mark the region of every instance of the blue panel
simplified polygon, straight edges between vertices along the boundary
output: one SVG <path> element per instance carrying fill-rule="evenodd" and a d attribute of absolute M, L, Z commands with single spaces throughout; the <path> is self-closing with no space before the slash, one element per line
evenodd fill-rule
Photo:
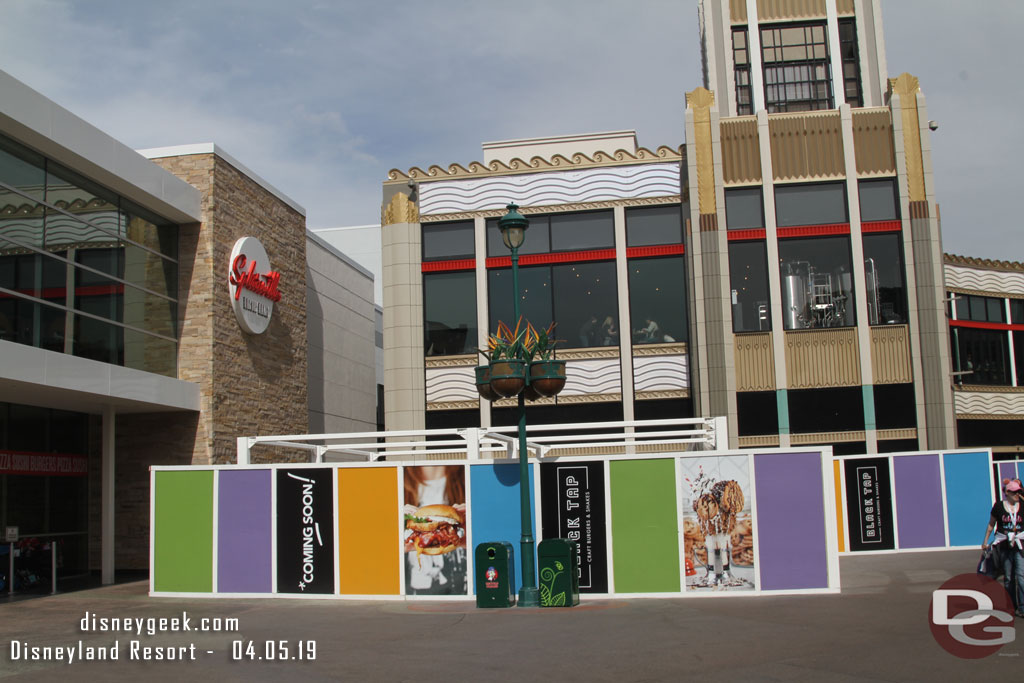
<path fill-rule="evenodd" d="M 943 453 L 949 539 L 950 546 L 977 546 L 979 522 L 991 508 L 994 502 L 991 486 L 989 456 L 987 452 L 969 453 Z"/>
<path fill-rule="evenodd" d="M 515 589 L 517 593 L 521 585 L 521 559 L 520 552 L 521 526 L 519 476 L 519 464 L 482 464 L 470 466 L 471 489 L 470 494 L 470 522 L 474 546 L 485 542 L 506 541 L 512 544 L 514 553 L 515 579 Z M 531 521 L 535 543 L 538 539 L 535 511 L 537 507 L 534 485 L 535 469 L 532 463 L 529 468 L 529 483 L 531 498 Z M 473 593 L 477 592 L 473 576 Z M 471 554 L 476 549 L 470 548 Z"/>

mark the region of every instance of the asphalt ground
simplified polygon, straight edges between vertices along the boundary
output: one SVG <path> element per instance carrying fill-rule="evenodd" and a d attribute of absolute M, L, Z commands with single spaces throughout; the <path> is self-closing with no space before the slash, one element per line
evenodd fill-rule
<path fill-rule="evenodd" d="M 842 557 L 840 594 L 800 596 L 585 600 L 577 608 L 477 609 L 474 602 L 432 602 L 256 599 L 184 599 L 148 597 L 146 581 L 0 604 L 0 678 L 39 681 L 232 681 L 236 680 L 367 681 L 671 681 L 685 679 L 763 681 L 941 681 L 994 680 L 993 676 L 1019 676 L 1024 635 L 983 659 L 963 659 L 945 652 L 933 637 L 928 623 L 931 592 L 954 575 L 973 572 L 977 551 L 934 552 Z M 81 630 L 86 613 L 98 618 L 169 619 L 186 615 L 193 630 L 205 619 L 238 618 L 238 632 L 167 632 L 132 634 Z M 29 648 L 79 645 L 89 648 L 118 648 L 118 660 L 61 662 L 24 660 Z M 139 661 L 149 647 L 149 654 L 185 654 L 185 661 Z M 288 659 L 269 661 L 266 654 L 280 655 L 283 640 Z M 315 642 L 315 659 L 297 657 L 312 654 L 307 643 Z"/>

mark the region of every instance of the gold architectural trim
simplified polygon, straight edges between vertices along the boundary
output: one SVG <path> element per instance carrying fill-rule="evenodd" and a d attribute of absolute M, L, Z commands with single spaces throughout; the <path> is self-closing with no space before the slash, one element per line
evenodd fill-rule
<path fill-rule="evenodd" d="M 776 447 L 780 445 L 780 438 L 777 434 L 775 435 L 745 436 L 738 437 L 738 448 L 769 447 Z"/>
<path fill-rule="evenodd" d="M 693 145 L 696 156 L 696 165 L 699 211 L 700 215 L 716 215 L 716 195 L 714 173 L 714 161 L 710 110 L 714 103 L 714 93 L 701 86 L 686 94 L 687 106 L 693 111 L 694 131 L 695 139 Z"/>
<path fill-rule="evenodd" d="M 723 182 L 727 185 L 739 185 L 760 183 L 762 178 L 761 169 L 760 149 L 756 117 L 749 116 L 721 120 L 720 134 L 723 176 Z"/>
<path fill-rule="evenodd" d="M 900 429 L 893 429 L 877 430 L 876 435 L 877 439 L 880 440 L 914 439 L 918 438 L 918 430 L 915 428 L 904 428 Z"/>
<path fill-rule="evenodd" d="M 854 430 L 850 431 L 841 431 L 814 433 L 790 434 L 790 441 L 792 445 L 809 444 L 845 443 L 862 441 L 866 441 L 866 432 L 863 430 Z"/>
<path fill-rule="evenodd" d="M 685 355 L 689 349 L 685 342 L 675 342 L 677 343 L 654 344 L 634 345 L 632 352 L 633 357 L 663 356 L 670 355 Z"/>
<path fill-rule="evenodd" d="M 960 385 L 954 385 L 954 390 L 970 393 L 994 393 L 1017 394 L 1024 394 L 1024 387 L 1001 386 L 983 385 L 964 384 Z"/>
<path fill-rule="evenodd" d="M 689 398 L 690 394 L 689 389 L 678 389 L 676 390 L 637 391 L 634 394 L 634 400 L 655 400 L 677 398 Z"/>
<path fill-rule="evenodd" d="M 1023 417 L 1018 414 L 990 414 L 968 413 L 956 413 L 956 420 L 964 420 L 968 419 L 973 420 L 992 420 L 996 421 L 1019 420 Z"/>
<path fill-rule="evenodd" d="M 618 347 L 611 347 L 607 348 L 578 349 L 562 351 L 557 351 L 555 357 L 559 360 L 565 360 L 569 361 L 576 360 L 606 359 L 611 358 L 619 358 L 619 351 Z"/>
<path fill-rule="evenodd" d="M 427 403 L 427 412 L 434 411 L 459 411 L 478 410 L 480 407 L 480 400 L 440 400 Z"/>
<path fill-rule="evenodd" d="M 776 390 L 772 332 L 757 333 L 743 333 L 734 335 L 734 358 L 736 377 L 736 392 L 758 391 Z"/>
<path fill-rule="evenodd" d="M 836 329 L 790 331 L 784 332 L 787 387 L 793 389 L 852 386 L 862 385 L 857 328 Z"/>
<path fill-rule="evenodd" d="M 517 396 L 512 398 L 506 398 L 493 402 L 492 405 L 496 407 L 516 407 L 518 404 L 518 400 Z M 526 406 L 545 405 L 555 405 L 556 401 L 555 397 L 545 397 L 532 401 L 527 401 Z"/>
<path fill-rule="evenodd" d="M 898 95 L 900 99 L 901 117 L 903 132 L 903 141 L 908 187 L 909 202 L 926 201 L 922 145 L 917 98 L 920 89 L 918 79 L 905 72 L 898 77 L 889 80 L 889 95 Z"/>
<path fill-rule="evenodd" d="M 480 364 L 477 360 L 478 354 L 463 354 L 465 355 L 443 356 L 425 357 L 425 365 L 426 369 L 439 368 L 462 367 L 475 367 Z"/>
<path fill-rule="evenodd" d="M 891 110 L 887 108 L 872 108 L 870 109 L 854 109 L 852 115 L 855 158 L 858 177 L 877 175 L 892 175 L 896 173 L 895 151 Z"/>
<path fill-rule="evenodd" d="M 874 384 L 904 384 L 913 382 L 913 375 L 910 346 L 909 329 L 908 325 L 886 325 L 870 327 L 871 347 L 871 359 Z"/>
<path fill-rule="evenodd" d="M 622 149 L 611 154 L 599 151 L 590 156 L 579 152 L 569 157 L 556 153 L 550 158 L 535 156 L 527 160 L 515 158 L 506 163 L 496 160 L 486 164 L 476 161 L 470 162 L 467 168 L 455 162 L 445 168 L 433 164 L 425 171 L 418 167 L 411 167 L 407 173 L 392 168 L 385 183 L 406 183 L 409 179 L 425 182 L 466 178 L 479 178 L 491 176 L 541 172 L 551 170 L 578 170 L 583 168 L 628 165 L 666 161 L 681 161 L 685 152 L 682 146 L 675 149 L 667 146 L 660 146 L 654 151 L 639 146 L 635 153 Z"/>
<path fill-rule="evenodd" d="M 947 253 L 943 255 L 945 265 L 961 266 L 980 269 L 1009 272 L 1024 272 L 1024 263 L 1013 261 L 1005 261 L 963 256 L 954 254 Z M 947 287 L 947 289 L 958 291 L 951 287 Z"/>
<path fill-rule="evenodd" d="M 558 396 L 557 403 L 562 404 L 579 404 L 609 402 L 622 402 L 622 396 L 621 391 L 616 393 L 571 395 L 567 396 L 562 395 Z"/>
<path fill-rule="evenodd" d="M 392 198 L 390 202 L 382 207 L 382 215 L 381 222 L 383 226 L 401 223 L 414 223 L 418 222 L 418 210 L 415 204 L 409 198 L 405 193 L 397 192 Z"/>
<path fill-rule="evenodd" d="M 521 207 L 517 210 L 524 215 L 565 213 L 601 209 L 610 209 L 618 207 L 631 207 L 678 204 L 682 201 L 682 197 L 678 195 L 666 195 L 661 197 L 637 198 L 567 204 L 543 205 L 528 207 Z M 458 220 L 467 220 L 479 217 L 486 218 L 500 217 L 507 213 L 507 208 L 441 214 L 422 215 L 419 222 L 424 223 Z"/>
<path fill-rule="evenodd" d="M 769 114 L 769 132 L 774 179 L 778 181 L 815 180 L 845 177 L 845 166 L 841 124 L 841 119 L 838 111 L 791 114 Z"/>

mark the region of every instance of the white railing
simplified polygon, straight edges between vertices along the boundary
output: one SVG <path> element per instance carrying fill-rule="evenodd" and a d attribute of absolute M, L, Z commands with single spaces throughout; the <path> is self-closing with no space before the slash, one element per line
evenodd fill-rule
<path fill-rule="evenodd" d="M 310 462 L 361 461 L 450 458 L 455 459 L 518 458 L 517 426 L 501 427 L 261 436 L 237 437 L 237 464 L 251 464 L 251 451 L 256 446 L 306 450 Z M 587 452 L 615 452 L 628 454 L 678 450 L 719 450 L 729 448 L 726 418 L 718 417 L 563 424 L 531 425 L 526 428 L 527 447 L 533 457 L 541 458 L 562 455 L 583 455 Z"/>

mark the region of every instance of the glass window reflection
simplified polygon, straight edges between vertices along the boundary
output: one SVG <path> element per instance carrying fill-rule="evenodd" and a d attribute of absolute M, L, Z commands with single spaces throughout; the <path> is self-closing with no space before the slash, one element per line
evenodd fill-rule
<path fill-rule="evenodd" d="M 557 323 L 556 336 L 563 340 L 561 347 L 585 347 L 617 345 L 619 336 L 616 274 L 614 261 L 593 262 L 559 265 L 552 267 L 553 279 L 554 313 Z"/>
<path fill-rule="evenodd" d="M 682 257 L 673 256 L 664 258 L 630 259 L 628 263 L 630 310 L 633 344 L 643 344 L 682 342 L 688 339 L 686 316 L 686 282 L 684 261 Z"/>
<path fill-rule="evenodd" d="M 729 255 L 732 317 L 734 332 L 748 332 L 767 331 L 771 329 L 771 305 L 768 280 L 766 243 L 762 240 L 754 241 L 729 242 Z"/>
<path fill-rule="evenodd" d="M 431 273 L 423 275 L 424 303 L 425 350 L 426 356 L 450 355 L 470 353 L 476 349 L 477 340 L 475 271 L 449 273 Z"/>
<path fill-rule="evenodd" d="M 907 303 L 902 253 L 902 235 L 898 233 L 865 234 L 863 239 L 865 262 L 865 282 L 869 325 L 905 324 L 907 320 Z"/>
<path fill-rule="evenodd" d="M 785 330 L 814 328 L 846 327 L 855 325 L 855 308 L 849 237 L 835 237 L 788 239 L 779 240 L 780 272 L 782 292 L 782 314 Z"/>

